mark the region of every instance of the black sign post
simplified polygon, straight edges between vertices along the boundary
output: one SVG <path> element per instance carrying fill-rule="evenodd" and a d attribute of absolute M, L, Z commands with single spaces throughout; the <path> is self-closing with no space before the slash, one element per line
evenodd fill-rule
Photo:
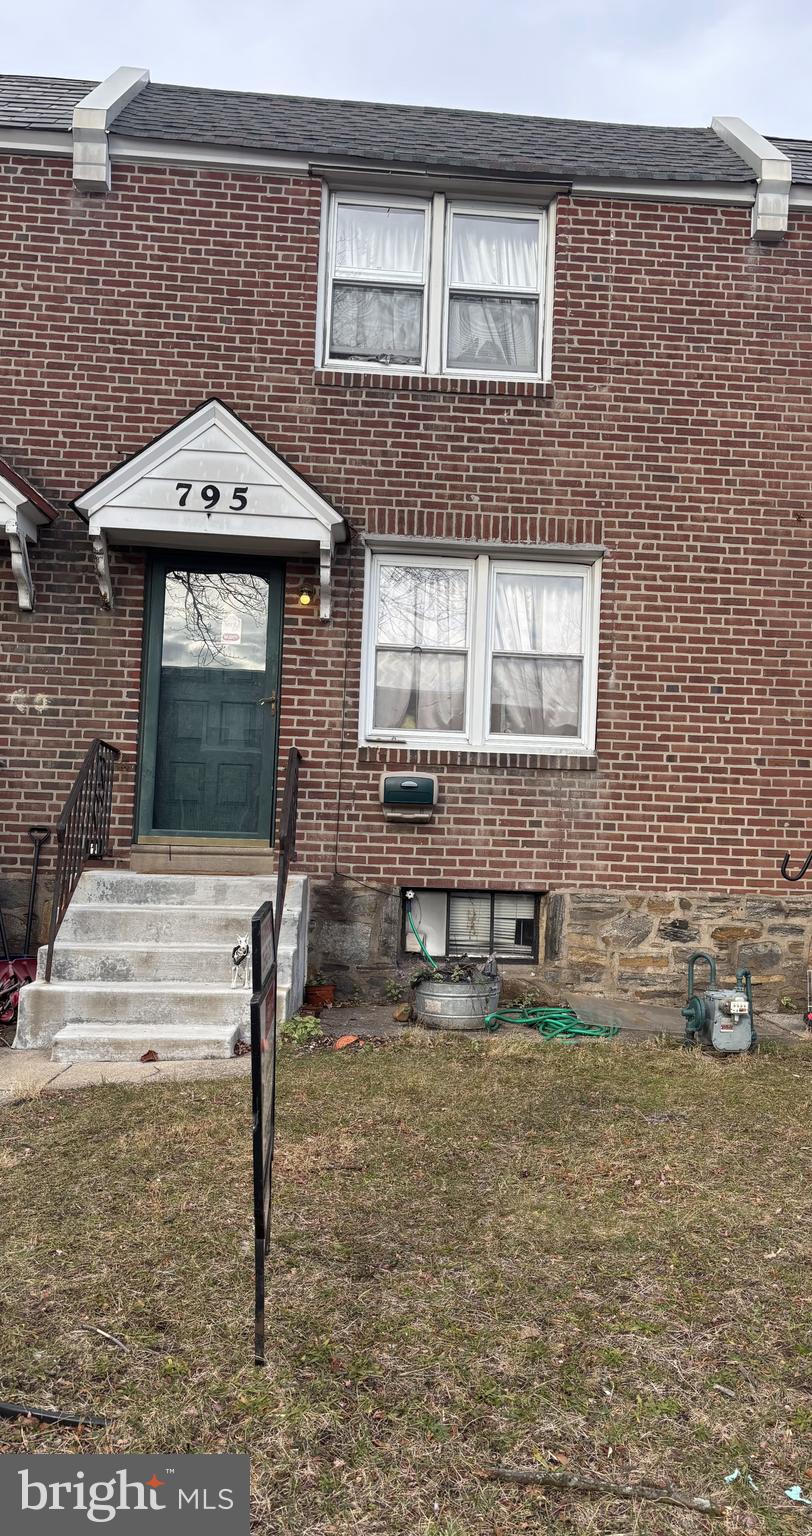
<path fill-rule="evenodd" d="M 254 1358 L 257 1365 L 265 1364 L 264 1327 L 265 1292 L 265 1263 L 270 1241 L 272 1176 L 275 1116 L 276 1044 L 276 992 L 277 970 L 273 907 L 270 901 L 265 903 L 253 917 L 251 928 L 252 964 L 252 996 L 250 1008 L 251 1040 L 254 1228 L 255 1234 L 255 1325 Z"/>

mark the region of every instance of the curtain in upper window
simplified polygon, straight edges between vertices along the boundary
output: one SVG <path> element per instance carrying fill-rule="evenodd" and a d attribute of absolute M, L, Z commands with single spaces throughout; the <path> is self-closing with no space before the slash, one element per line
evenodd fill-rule
<path fill-rule="evenodd" d="M 540 274 L 538 218 L 517 218 L 455 212 L 452 219 L 449 275 L 447 365 L 477 371 L 536 372 L 538 367 Z"/>
<path fill-rule="evenodd" d="M 426 209 L 339 201 L 335 207 L 332 300 L 329 335 L 331 355 L 336 358 L 361 359 L 413 365 L 422 362 L 426 227 Z"/>

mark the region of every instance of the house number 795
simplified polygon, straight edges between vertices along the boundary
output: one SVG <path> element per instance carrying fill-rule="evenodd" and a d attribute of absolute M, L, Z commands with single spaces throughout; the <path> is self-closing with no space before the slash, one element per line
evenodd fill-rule
<path fill-rule="evenodd" d="M 221 495 L 228 496 L 230 489 L 231 499 L 227 505 L 230 510 L 240 510 L 246 508 L 248 486 L 238 486 L 222 489 L 214 484 L 204 484 L 200 490 L 200 496 L 206 510 L 210 512 L 217 506 L 221 499 Z M 180 493 L 178 505 L 184 508 L 187 504 L 188 498 L 194 487 L 192 482 L 176 482 L 176 490 Z"/>

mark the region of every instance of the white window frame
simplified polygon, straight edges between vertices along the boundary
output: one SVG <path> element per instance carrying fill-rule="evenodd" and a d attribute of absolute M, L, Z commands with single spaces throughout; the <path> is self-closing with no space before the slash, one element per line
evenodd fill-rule
<path fill-rule="evenodd" d="M 534 204 L 493 201 L 462 201 L 438 191 L 427 197 L 325 189 L 323 198 L 317 331 L 316 365 L 347 372 L 539 382 L 550 378 L 552 353 L 552 308 L 555 237 L 555 203 Z M 334 268 L 336 219 L 339 204 L 423 209 L 426 218 L 422 284 L 424 296 L 420 364 L 381 363 L 375 360 L 334 357 L 330 351 L 333 289 L 336 278 Z M 536 371 L 487 369 L 473 370 L 447 365 L 452 220 L 456 212 L 505 218 L 536 219 L 538 223 L 538 290 L 481 288 L 482 295 L 536 297 L 539 303 Z M 379 279 L 377 283 L 370 278 L 369 286 L 421 286 L 407 279 Z"/>
<path fill-rule="evenodd" d="M 405 548 L 400 552 L 375 554 L 370 560 L 371 551 L 367 551 L 367 577 L 365 584 L 364 647 L 365 655 L 362 676 L 366 683 L 362 705 L 362 721 L 368 716 L 367 738 L 371 741 L 392 740 L 393 734 L 385 729 L 373 727 L 374 695 L 377 645 L 377 619 L 380 585 L 380 570 L 388 566 L 422 566 L 432 569 L 439 567 L 464 570 L 469 576 L 466 618 L 465 721 L 462 731 L 438 733 L 411 731 L 397 733 L 399 739 L 413 740 L 417 737 L 435 742 L 439 738 L 448 745 L 463 749 L 469 743 L 472 717 L 472 659 L 474 647 L 474 615 L 476 607 L 476 574 L 469 559 L 444 556 L 440 559 L 424 554 L 412 554 Z M 447 648 L 461 654 L 457 648 Z"/>
<path fill-rule="evenodd" d="M 442 373 L 475 378 L 536 379 L 541 378 L 546 312 L 545 297 L 546 244 L 546 213 L 538 208 L 466 202 L 448 201 L 446 208 L 445 237 L 445 263 L 443 285 Z M 534 370 L 462 369 L 448 364 L 448 338 L 450 318 L 450 304 L 452 293 L 536 300 L 538 318 L 535 365 Z M 537 220 L 537 287 L 525 289 L 451 283 L 451 268 L 454 218 L 459 215 L 490 216 L 506 219 Z"/>
<path fill-rule="evenodd" d="M 431 241 L 430 199 L 401 196 L 336 192 L 330 198 L 326 272 L 326 295 L 323 344 L 325 365 L 341 370 L 358 369 L 366 372 L 419 373 L 425 372 L 428 344 L 430 248 Z M 421 324 L 421 360 L 419 365 L 402 363 L 384 364 L 374 358 L 352 359 L 331 356 L 330 349 L 332 323 L 333 289 L 336 282 L 376 288 L 406 288 L 420 290 L 423 296 Z M 412 275 L 348 273 L 335 274 L 336 228 L 338 207 L 347 204 L 352 205 L 403 208 L 424 213 L 423 267 L 419 280 Z"/>
<path fill-rule="evenodd" d="M 461 555 L 413 553 L 406 543 L 400 550 L 366 548 L 359 727 L 360 745 L 391 744 L 438 750 L 449 749 L 487 750 L 501 755 L 518 752 L 549 756 L 587 755 L 595 751 L 596 728 L 601 566 L 600 557 L 562 559 L 515 557 L 501 552 Z M 452 733 L 401 729 L 394 731 L 373 727 L 376 636 L 380 569 L 385 564 L 467 567 L 471 570 L 468 611 L 468 665 L 466 669 L 465 732 Z M 495 577 L 500 570 L 521 574 L 582 577 L 584 584 L 581 728 L 579 736 L 527 736 L 494 734 L 489 729 Z"/>

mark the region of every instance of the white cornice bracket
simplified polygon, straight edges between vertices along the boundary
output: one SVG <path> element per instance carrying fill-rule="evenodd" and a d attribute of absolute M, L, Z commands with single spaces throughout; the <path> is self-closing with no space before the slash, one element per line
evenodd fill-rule
<path fill-rule="evenodd" d="M 738 117 L 713 117 L 711 126 L 714 132 L 755 171 L 757 186 L 752 214 L 751 233 L 755 239 L 765 242 L 779 242 L 787 233 L 792 171 L 790 158 Z"/>
<path fill-rule="evenodd" d="M 104 194 L 111 189 L 111 165 L 108 133 L 110 126 L 125 108 L 149 83 L 149 72 L 144 69 L 120 67 L 79 102 L 74 109 L 72 127 L 73 149 L 73 183 L 78 190 L 89 193 Z"/>
<path fill-rule="evenodd" d="M 10 545 L 12 573 L 17 586 L 19 608 L 23 611 L 32 611 L 34 607 L 34 588 L 28 552 L 28 541 L 36 542 L 37 536 L 36 527 L 23 511 L 18 509 L 14 512 L 7 512 L 4 521 L 4 533 Z"/>
<path fill-rule="evenodd" d="M 113 606 L 113 597 L 106 535 L 102 532 L 91 536 L 91 547 L 102 604 L 106 610 L 111 610 Z"/>

